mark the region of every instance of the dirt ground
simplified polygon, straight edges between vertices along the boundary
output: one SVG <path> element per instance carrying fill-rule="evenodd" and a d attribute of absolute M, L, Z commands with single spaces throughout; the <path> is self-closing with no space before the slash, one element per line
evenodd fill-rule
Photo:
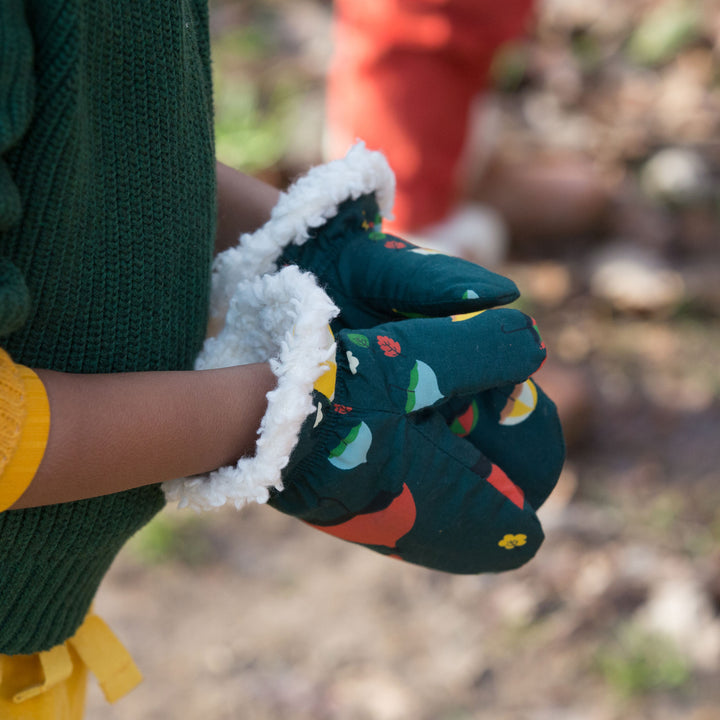
<path fill-rule="evenodd" d="M 536 559 L 518 571 L 500 576 L 456 577 L 409 566 L 328 537 L 262 506 L 201 516 L 169 509 L 122 552 L 101 590 L 96 606 L 134 655 L 147 680 L 111 709 L 92 687 L 89 720 L 720 720 L 720 299 L 718 91 L 720 3 L 625 2 L 548 0 L 542 7 L 532 39 L 508 61 L 493 100 L 502 130 L 496 141 L 508 156 L 535 158 L 541 153 L 581 156 L 617 179 L 618 202 L 602 227 L 562 245 L 515 249 L 501 267 L 523 290 L 522 307 L 538 319 L 556 373 L 586 390 L 588 401 L 565 426 L 570 443 L 567 465 L 556 491 L 540 513 L 547 538 Z M 300 90 L 280 107 L 292 132 L 264 175 L 281 179 L 320 159 L 322 75 L 328 52 L 326 2 L 277 2 L 215 4 L 213 16 L 220 87 L 254 74 L 266 109 L 273 105 L 267 89 L 290 77 Z M 221 146 L 224 112 L 218 100 Z"/>

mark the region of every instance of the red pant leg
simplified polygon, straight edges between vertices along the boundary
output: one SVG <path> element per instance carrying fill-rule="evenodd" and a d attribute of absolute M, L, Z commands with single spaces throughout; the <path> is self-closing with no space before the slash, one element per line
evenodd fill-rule
<path fill-rule="evenodd" d="M 456 172 L 464 144 L 469 112 L 473 98 L 485 87 L 489 66 L 499 45 L 524 32 L 533 0 L 398 0 L 336 0 L 334 33 L 335 51 L 329 74 L 327 112 L 331 154 L 342 155 L 356 139 L 363 139 L 369 147 L 384 151 L 398 178 L 394 230 L 411 230 L 438 221 L 448 213 L 456 197 Z"/>

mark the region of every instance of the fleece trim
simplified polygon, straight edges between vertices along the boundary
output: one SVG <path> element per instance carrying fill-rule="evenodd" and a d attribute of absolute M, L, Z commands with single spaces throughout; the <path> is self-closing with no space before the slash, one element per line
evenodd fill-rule
<path fill-rule="evenodd" d="M 340 312 L 320 287 L 312 274 L 302 272 L 294 265 L 275 273 L 239 281 L 230 300 L 224 327 L 216 337 L 208 338 L 195 364 L 198 370 L 268 361 L 277 379 L 276 388 L 267 394 L 268 407 L 260 426 L 255 456 L 241 458 L 236 465 L 221 468 L 207 475 L 175 480 L 162 484 L 167 500 L 198 510 L 217 508 L 231 501 L 238 509 L 248 502 L 264 503 L 269 499 L 269 488 L 283 489 L 281 473 L 288 462 L 305 419 L 316 409 L 312 401 L 313 385 L 335 359 L 336 346 L 327 325 Z"/>
<path fill-rule="evenodd" d="M 254 233 L 241 236 L 238 245 L 219 254 L 214 261 L 211 303 L 211 313 L 214 318 L 223 318 L 231 296 L 238 283 L 276 270 L 276 262 L 285 248 L 291 244 L 304 245 L 312 229 L 322 226 L 331 218 L 337 215 L 339 206 L 345 201 L 374 193 L 382 216 L 391 220 L 395 189 L 395 178 L 383 153 L 367 150 L 363 142 L 359 142 L 350 149 L 345 157 L 313 168 L 282 194 L 267 223 Z"/>

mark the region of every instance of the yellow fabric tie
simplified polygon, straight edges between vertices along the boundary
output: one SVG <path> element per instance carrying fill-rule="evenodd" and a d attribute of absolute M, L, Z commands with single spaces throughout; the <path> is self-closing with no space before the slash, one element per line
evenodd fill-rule
<path fill-rule="evenodd" d="M 90 615 L 72 638 L 67 641 L 76 651 L 89 670 L 94 674 L 108 702 L 113 703 L 129 692 L 142 681 L 142 676 L 129 653 L 106 623 L 98 615 Z"/>
<path fill-rule="evenodd" d="M 72 638 L 50 650 L 32 655 L 0 656 L 0 719 L 5 720 L 80 720 L 83 714 L 86 679 L 88 670 L 94 674 L 105 697 L 112 704 L 140 683 L 143 678 L 128 652 L 103 620 L 96 615 L 90 613 Z"/>
<path fill-rule="evenodd" d="M 66 681 L 73 674 L 73 666 L 68 649 L 65 645 L 59 645 L 47 651 L 38 653 L 38 657 L 43 675 L 42 682 L 30 686 L 16 693 L 13 697 L 14 703 L 20 703 L 42 694 L 48 690 Z"/>

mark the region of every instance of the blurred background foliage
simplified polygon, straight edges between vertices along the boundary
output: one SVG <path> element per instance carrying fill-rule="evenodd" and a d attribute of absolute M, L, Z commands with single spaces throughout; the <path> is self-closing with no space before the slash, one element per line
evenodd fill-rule
<path fill-rule="evenodd" d="M 612 179 L 618 190 L 610 219 L 595 231 L 563 245 L 515 246 L 500 270 L 512 276 L 523 291 L 522 308 L 537 317 L 554 361 L 566 374 L 568 388 L 579 384 L 589 395 L 567 427 L 569 459 L 557 491 L 541 514 L 548 538 L 537 558 L 521 571 L 497 577 L 452 577 L 404 566 L 314 532 L 264 507 L 199 516 L 170 510 L 141 532 L 122 555 L 101 592 L 100 609 L 131 646 L 148 678 L 147 684 L 110 711 L 93 699 L 89 717 L 276 720 L 717 720 L 720 716 L 720 276 L 719 216 L 720 212 L 720 0 L 543 0 L 528 41 L 506 48 L 496 59 L 493 90 L 484 117 L 499 155 L 532 165 L 549 157 L 581 157 Z M 212 0 L 212 16 L 218 157 L 281 187 L 322 158 L 324 72 L 331 52 L 330 2 L 317 0 Z"/>

